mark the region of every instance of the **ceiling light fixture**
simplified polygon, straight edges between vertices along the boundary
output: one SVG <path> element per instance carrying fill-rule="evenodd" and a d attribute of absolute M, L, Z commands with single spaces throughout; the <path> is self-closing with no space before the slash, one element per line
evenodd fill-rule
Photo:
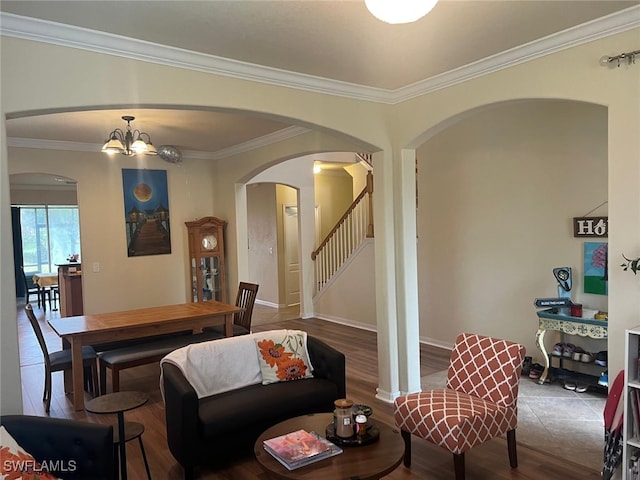
<path fill-rule="evenodd" d="M 365 0 L 365 4 L 372 15 L 384 22 L 392 24 L 399 24 L 415 22 L 431 11 L 439 0 Z"/>
<path fill-rule="evenodd" d="M 127 122 L 126 132 L 117 128 L 110 133 L 101 151 L 110 154 L 120 153 L 127 156 L 131 156 L 140 154 L 153 155 L 157 155 L 156 149 L 153 145 L 148 133 L 137 130 L 132 131 L 130 124 L 136 117 L 131 116 L 122 116 L 122 119 Z M 146 136 L 146 142 L 144 139 Z"/>

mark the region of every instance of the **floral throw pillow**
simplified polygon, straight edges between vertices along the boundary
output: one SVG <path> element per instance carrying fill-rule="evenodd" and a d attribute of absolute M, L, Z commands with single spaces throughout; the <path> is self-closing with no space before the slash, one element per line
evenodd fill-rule
<path fill-rule="evenodd" d="M 312 368 L 306 348 L 306 332 L 291 330 L 278 330 L 256 334 L 255 338 L 262 376 L 262 384 L 266 384 L 312 377 Z"/>
<path fill-rule="evenodd" d="M 3 460 L 0 463 L 0 477 L 4 480 L 55 480 L 58 479 L 47 471 L 48 465 L 39 463 L 17 443 L 5 428 L 4 426 L 0 426 L 0 458 Z"/>

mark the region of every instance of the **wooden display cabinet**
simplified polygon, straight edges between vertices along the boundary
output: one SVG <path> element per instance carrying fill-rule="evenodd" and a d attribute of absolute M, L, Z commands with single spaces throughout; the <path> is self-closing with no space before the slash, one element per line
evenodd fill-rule
<path fill-rule="evenodd" d="M 198 220 L 185 223 L 188 229 L 191 289 L 191 297 L 193 302 L 199 302 L 211 300 L 226 302 L 226 284 L 224 250 L 224 229 L 226 222 L 215 217 L 204 217 Z"/>
<path fill-rule="evenodd" d="M 82 272 L 82 268 L 80 263 L 70 263 L 68 264 L 62 264 L 58 265 L 58 281 L 59 291 L 60 313 L 61 317 L 79 316 L 84 314 L 83 305 Z"/>

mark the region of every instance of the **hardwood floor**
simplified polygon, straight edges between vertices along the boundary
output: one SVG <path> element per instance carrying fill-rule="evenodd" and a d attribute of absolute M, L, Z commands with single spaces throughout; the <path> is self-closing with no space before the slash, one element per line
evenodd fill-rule
<path fill-rule="evenodd" d="M 347 394 L 350 399 L 374 407 L 374 420 L 394 425 L 392 406 L 376 399 L 377 375 L 376 333 L 361 330 L 317 319 L 301 320 L 289 310 L 281 312 L 257 305 L 254 314 L 254 331 L 261 331 L 278 328 L 303 329 L 345 353 L 347 368 Z M 600 474 L 581 465 L 556 457 L 522 444 L 518 448 L 519 467 L 513 471 L 509 466 L 506 439 L 497 438 L 466 453 L 467 480 L 490 480 L 511 479 L 543 480 L 600 479 Z M 164 411 L 159 385 L 159 366 L 149 365 L 121 371 L 121 389 L 141 390 L 149 393 L 151 399 L 145 406 L 125 413 L 126 420 L 140 422 L 145 426 L 143 439 L 153 479 L 182 479 L 183 472 L 169 451 L 166 441 Z M 44 383 L 42 355 L 24 313 L 24 309 L 18 305 L 18 316 L 24 414 L 45 416 L 42 392 Z M 449 453 L 414 437 L 411 469 L 400 466 L 386 478 L 390 480 L 413 479 L 453 479 L 453 461 Z M 250 453 L 246 456 L 218 467 L 203 467 L 196 470 L 197 479 L 266 480 L 266 475 Z M 61 372 L 53 375 L 52 417 L 69 418 L 98 423 L 115 423 L 115 416 L 94 414 L 73 411 L 70 399 L 64 396 Z M 448 365 L 449 351 L 422 345 L 421 350 L 421 376 L 443 370 Z M 146 473 L 137 441 L 127 444 L 128 473 L 131 479 L 145 479 Z M 36 313 L 43 327 L 51 350 L 60 349 L 60 339 L 47 326 L 44 313 L 36 308 Z M 46 311 L 46 319 L 59 313 Z"/>

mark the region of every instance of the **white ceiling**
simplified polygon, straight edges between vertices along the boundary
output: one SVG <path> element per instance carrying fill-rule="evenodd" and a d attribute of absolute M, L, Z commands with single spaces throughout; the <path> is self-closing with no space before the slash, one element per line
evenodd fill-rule
<path fill-rule="evenodd" d="M 127 1 L 19 1 L 1 0 L 2 34 L 27 38 L 35 32 L 65 32 L 48 22 L 57 22 L 75 27 L 66 30 L 87 36 L 86 45 L 108 43 L 111 34 L 121 36 L 132 51 L 144 45 L 134 39 L 170 47 L 201 53 L 211 62 L 239 60 L 238 67 L 254 73 L 262 81 L 284 75 L 295 75 L 300 88 L 310 88 L 322 81 L 338 94 L 359 97 L 368 95 L 390 102 L 400 96 L 468 68 L 505 58 L 512 62 L 542 45 L 559 44 L 566 35 L 581 35 L 581 28 L 592 33 L 602 21 L 628 15 L 638 22 L 640 1 L 592 0 L 442 0 L 424 19 L 409 25 L 387 25 L 370 15 L 361 0 L 331 1 L 302 0 L 166 1 L 131 0 Z M 149 132 L 155 145 L 172 145 L 207 158 L 219 158 L 243 148 L 301 133 L 304 129 L 285 123 L 228 112 L 123 109 L 111 111 L 69 112 L 6 120 L 9 145 L 37 145 L 46 148 L 85 149 L 98 149 L 110 130 L 124 126 L 121 115 L 136 115 L 133 127 Z"/>

